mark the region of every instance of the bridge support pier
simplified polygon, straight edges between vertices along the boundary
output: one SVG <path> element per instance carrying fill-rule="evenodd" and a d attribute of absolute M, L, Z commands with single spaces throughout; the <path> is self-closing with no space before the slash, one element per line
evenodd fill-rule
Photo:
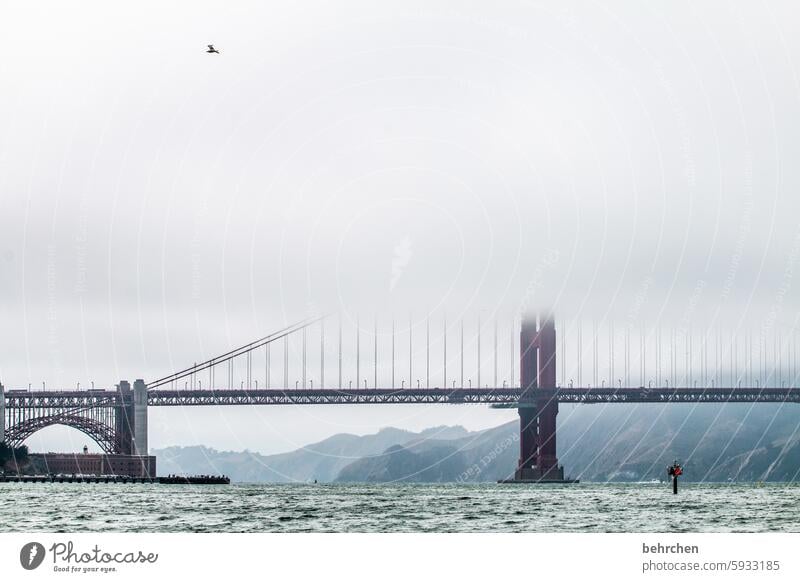
<path fill-rule="evenodd" d="M 132 455 L 134 450 L 134 408 L 130 383 L 124 380 L 118 384 L 117 389 L 119 393 L 120 405 L 115 410 L 114 428 L 117 442 L 116 447 L 118 454 L 128 455 Z"/>
<path fill-rule="evenodd" d="M 141 456 L 148 456 L 148 417 L 147 386 L 143 380 L 138 379 L 134 382 L 133 389 L 134 413 L 134 450 L 133 454 Z"/>
<path fill-rule="evenodd" d="M 503 482 L 526 483 L 572 483 L 576 480 L 565 479 L 563 466 L 559 466 L 556 454 L 556 419 L 558 412 L 558 402 L 556 396 L 556 335 L 554 322 L 551 315 L 540 315 L 538 323 L 535 317 L 523 319 L 520 335 L 520 348 L 521 352 L 520 367 L 522 393 L 518 410 L 520 418 L 520 458 L 513 478 Z"/>
<path fill-rule="evenodd" d="M 115 429 L 119 454 L 139 457 L 139 461 L 142 465 L 140 471 L 143 476 L 150 477 L 155 477 L 155 475 L 150 475 L 151 467 L 148 455 L 148 439 L 147 414 L 148 410 L 147 397 L 147 386 L 143 380 L 137 379 L 134 383 L 132 390 L 129 381 L 120 381 L 118 387 L 121 405 L 115 409 Z"/>
<path fill-rule="evenodd" d="M 5 399 L 5 391 L 4 386 L 0 382 L 0 443 L 4 443 L 5 441 L 6 418 Z"/>

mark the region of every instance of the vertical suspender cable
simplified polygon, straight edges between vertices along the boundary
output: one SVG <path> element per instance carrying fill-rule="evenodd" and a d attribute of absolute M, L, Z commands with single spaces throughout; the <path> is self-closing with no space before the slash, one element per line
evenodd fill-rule
<path fill-rule="evenodd" d="M 426 321 L 426 388 L 430 388 L 430 314 L 428 313 Z"/>
<path fill-rule="evenodd" d="M 413 328 L 413 322 L 412 315 L 413 314 L 409 313 L 409 358 L 408 369 L 409 371 L 408 384 L 410 388 L 412 386 L 413 378 L 413 348 L 412 344 L 413 334 L 412 332 Z"/>
<path fill-rule="evenodd" d="M 510 326 L 511 329 L 510 334 L 510 387 L 515 387 L 515 358 L 516 356 L 514 348 L 515 324 L 515 320 L 512 315 Z M 562 356 L 562 361 L 565 360 Z"/>
<path fill-rule="evenodd" d="M 477 385 L 480 389 L 481 383 L 481 342 L 480 344 L 481 336 L 481 324 L 480 313 L 478 314 L 477 337 Z"/>
<path fill-rule="evenodd" d="M 447 329 L 446 312 L 443 316 L 443 388 L 447 388 Z"/>
<path fill-rule="evenodd" d="M 614 328 L 613 321 L 610 322 L 609 341 L 609 357 L 610 361 L 609 378 L 609 382 L 612 387 L 616 387 L 616 384 L 614 376 Z"/>
<path fill-rule="evenodd" d="M 320 322 L 320 385 L 320 389 L 324 388 L 325 353 L 324 334 L 325 336 L 324 323 L 324 318 Z"/>
<path fill-rule="evenodd" d="M 577 325 L 577 359 L 578 363 L 577 374 L 577 380 L 578 386 L 582 386 L 582 324 L 580 320 L 578 320 Z M 522 350 L 522 347 L 519 349 Z"/>
<path fill-rule="evenodd" d="M 394 316 L 392 316 L 392 327 L 391 350 L 391 387 L 395 389 L 395 340 L 396 326 Z"/>
<path fill-rule="evenodd" d="M 498 385 L 498 323 L 495 317 L 494 334 L 494 387 L 496 388 Z"/>
<path fill-rule="evenodd" d="M 460 324 L 460 384 L 461 388 L 464 388 L 464 322 L 462 317 Z"/>

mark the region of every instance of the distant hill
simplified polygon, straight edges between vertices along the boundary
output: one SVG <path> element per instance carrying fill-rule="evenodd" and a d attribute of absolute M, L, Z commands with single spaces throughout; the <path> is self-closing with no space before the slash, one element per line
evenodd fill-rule
<path fill-rule="evenodd" d="M 666 465 L 674 459 L 684 461 L 686 480 L 724 481 L 733 480 L 751 481 L 755 480 L 788 481 L 798 480 L 800 469 L 800 406 L 789 404 L 756 404 L 695 405 L 689 404 L 641 405 L 619 405 L 579 406 L 558 416 L 563 428 L 560 433 L 559 456 L 568 471 L 584 479 L 598 481 L 612 480 L 631 481 L 663 478 Z"/>
<path fill-rule="evenodd" d="M 453 446 L 437 446 L 407 447 L 396 445 L 386 450 L 382 455 L 369 457 L 353 462 L 342 469 L 335 481 L 381 482 L 394 481 L 421 482 L 445 482 L 453 480 L 453 475 L 457 475 L 467 461 L 463 453 Z"/>
<path fill-rule="evenodd" d="M 559 416 L 558 455 L 568 475 L 587 481 L 635 481 L 665 478 L 665 466 L 674 459 L 682 460 L 686 469 L 685 480 L 726 481 L 791 481 L 800 479 L 800 407 L 795 405 L 765 404 L 689 405 L 614 405 L 562 406 Z M 518 423 L 514 421 L 485 431 L 469 432 L 461 427 L 438 427 L 418 433 L 389 428 L 372 435 L 360 436 L 341 434 L 289 453 L 266 456 L 248 452 L 222 452 L 204 447 L 171 447 L 157 451 L 159 473 L 225 473 L 238 482 L 301 482 L 314 480 L 349 482 L 454 482 L 494 481 L 512 474 L 518 458 Z"/>
<path fill-rule="evenodd" d="M 343 467 L 356 460 L 375 455 L 379 455 L 392 446 L 401 445 L 419 439 L 448 439 L 462 437 L 469 434 L 463 427 L 436 427 L 418 433 L 392 428 L 386 428 L 373 435 L 358 436 L 349 434 L 339 434 L 319 442 L 288 453 L 273 455 L 263 455 L 247 451 L 241 452 L 218 451 L 204 446 L 170 447 L 151 451 L 157 458 L 158 474 L 226 474 L 235 482 L 280 482 L 333 481 Z"/>

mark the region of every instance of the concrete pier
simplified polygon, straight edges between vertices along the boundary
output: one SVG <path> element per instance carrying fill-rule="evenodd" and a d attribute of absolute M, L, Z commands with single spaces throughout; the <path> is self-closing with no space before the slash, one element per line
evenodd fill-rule
<path fill-rule="evenodd" d="M 203 475 L 197 476 L 153 477 L 138 477 L 114 475 L 77 475 L 0 475 L 0 483 L 119 483 L 123 484 L 136 483 L 166 484 L 171 485 L 177 484 L 182 485 L 225 485 L 230 484 L 230 479 L 226 476 Z"/>
<path fill-rule="evenodd" d="M 145 383 L 142 379 L 136 379 L 133 386 L 134 410 L 134 455 L 144 456 L 148 456 L 148 416 L 147 387 Z"/>
<path fill-rule="evenodd" d="M 5 442 L 5 425 L 6 421 L 5 414 L 5 391 L 4 386 L 0 382 L 0 442 Z"/>
<path fill-rule="evenodd" d="M 134 447 L 134 410 L 133 401 L 131 397 L 131 387 L 128 381 L 123 380 L 117 385 L 117 389 L 121 405 L 115 408 L 115 433 L 117 441 L 116 449 L 119 454 L 132 455 Z"/>
<path fill-rule="evenodd" d="M 54 453 L 30 453 L 29 457 L 34 469 L 26 472 L 37 472 L 42 474 L 79 475 L 116 475 L 140 478 L 150 478 L 156 476 L 156 456 L 123 455 L 99 453 Z"/>

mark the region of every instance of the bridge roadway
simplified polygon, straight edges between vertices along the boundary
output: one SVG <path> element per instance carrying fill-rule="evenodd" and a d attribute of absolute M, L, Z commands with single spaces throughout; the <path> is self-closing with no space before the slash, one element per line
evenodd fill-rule
<path fill-rule="evenodd" d="M 194 389 L 174 390 L 154 389 L 147 392 L 147 406 L 272 405 L 387 404 L 488 404 L 513 407 L 524 396 L 520 387 L 486 388 L 387 388 L 263 389 Z M 657 388 L 639 387 L 617 388 L 574 388 L 534 389 L 538 398 L 554 397 L 561 403 L 700 403 L 717 402 L 756 403 L 777 402 L 800 403 L 800 387 L 730 388 L 725 387 L 705 388 Z M 5 392 L 5 405 L 7 409 L 42 408 L 58 409 L 112 407 L 121 404 L 118 390 L 68 391 L 43 391 L 9 390 Z"/>

